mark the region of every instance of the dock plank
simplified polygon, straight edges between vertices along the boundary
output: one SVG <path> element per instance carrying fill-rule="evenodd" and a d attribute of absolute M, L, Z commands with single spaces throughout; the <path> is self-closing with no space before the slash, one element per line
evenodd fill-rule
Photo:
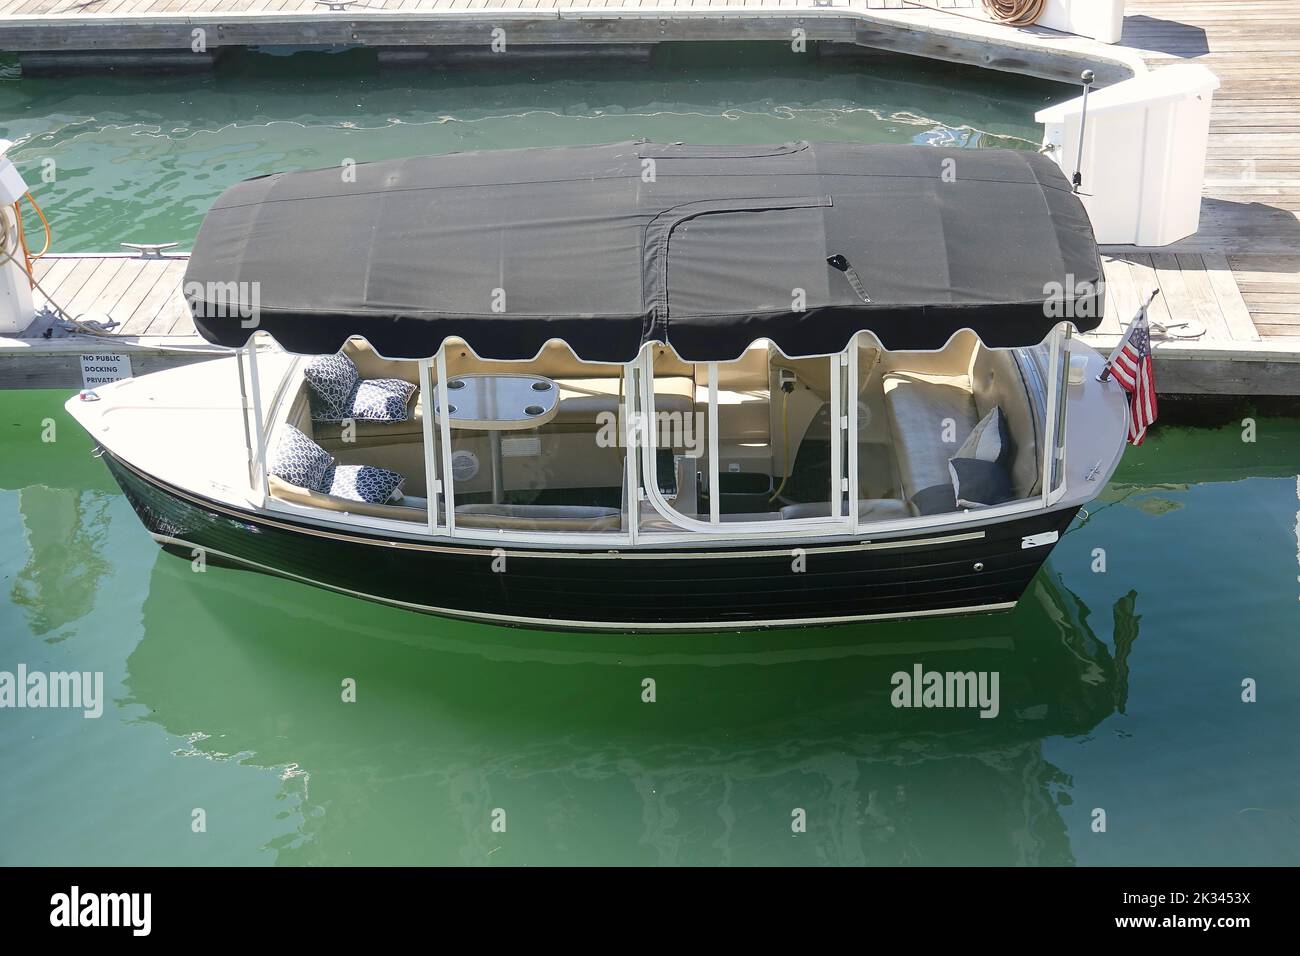
<path fill-rule="evenodd" d="M 1099 329 L 1102 334 L 1119 334 L 1136 313 L 1138 306 L 1138 295 L 1133 276 L 1126 259 L 1117 256 L 1103 255 L 1102 259 L 1109 299 L 1113 304 Z"/>
<path fill-rule="evenodd" d="M 1207 330 L 1207 338 L 1223 340 L 1231 339 L 1231 335 L 1206 272 L 1203 256 L 1191 254 L 1172 254 L 1173 265 L 1169 268 L 1175 268 L 1179 271 L 1182 287 L 1188 299 L 1174 308 L 1175 314 L 1199 321 Z M 1162 254 L 1162 260 L 1171 254 Z"/>
<path fill-rule="evenodd" d="M 1205 293 L 1208 289 L 1208 282 L 1203 288 L 1194 281 L 1197 275 L 1204 275 L 1204 271 L 1192 268 L 1185 274 L 1176 254 L 1163 253 L 1151 255 L 1151 263 L 1161 295 L 1160 299 L 1171 322 L 1182 321 L 1195 321 L 1205 328 L 1205 338 L 1213 340 L 1223 340 L 1230 337 L 1227 324 L 1214 302 Z"/>
<path fill-rule="evenodd" d="M 74 296 L 60 303 L 73 319 L 80 318 L 83 313 L 98 312 L 97 306 L 101 293 L 111 282 L 114 276 L 120 271 L 123 260 L 116 258 L 102 258 L 94 271 Z"/>
<path fill-rule="evenodd" d="M 168 271 L 166 262 L 157 260 L 143 260 L 143 267 L 132 286 L 124 292 L 113 306 L 109 314 L 119 323 L 117 334 L 126 334 L 125 329 L 127 322 L 144 299 L 158 282 L 162 280 Z"/>
<path fill-rule="evenodd" d="M 56 290 L 51 291 L 51 303 L 67 311 L 67 315 L 75 315 L 70 310 L 69 304 L 101 264 L 103 260 L 98 257 L 86 257 L 75 261 L 74 267 Z"/>
<path fill-rule="evenodd" d="M 138 280 L 143 271 L 146 261 L 140 258 L 121 259 L 119 268 L 113 278 L 99 293 L 92 310 L 103 312 L 111 316 L 121 298 Z"/>
<path fill-rule="evenodd" d="M 148 292 L 142 297 L 129 315 L 120 314 L 115 316 L 122 325 L 119 335 L 147 335 L 151 327 L 169 301 L 179 296 L 179 289 L 184 269 L 184 262 L 166 262 Z"/>
<path fill-rule="evenodd" d="M 1232 338 L 1237 341 L 1259 341 L 1259 335 L 1251 317 L 1250 312 L 1238 288 L 1225 256 L 1219 255 L 1205 255 L 1204 258 L 1206 273 Z"/>
<path fill-rule="evenodd" d="M 57 297 L 58 288 L 77 265 L 78 260 L 74 258 L 43 258 L 34 264 L 35 277 L 46 295 Z"/>
<path fill-rule="evenodd" d="M 1135 310 L 1148 301 L 1153 292 L 1160 290 L 1160 285 L 1149 254 L 1136 253 L 1126 257 L 1132 277 L 1136 299 Z M 1170 315 L 1167 298 L 1162 294 L 1151 300 L 1148 310 L 1148 318 L 1156 324 L 1167 327 L 1173 320 Z"/>

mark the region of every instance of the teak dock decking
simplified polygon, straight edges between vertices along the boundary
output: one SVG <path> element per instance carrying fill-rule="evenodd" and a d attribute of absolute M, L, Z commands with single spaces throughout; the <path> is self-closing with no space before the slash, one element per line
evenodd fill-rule
<path fill-rule="evenodd" d="M 372 45 L 414 56 L 424 47 L 488 45 L 493 27 L 502 26 L 515 46 L 559 44 L 641 44 L 673 40 L 787 40 L 798 25 L 810 40 L 887 49 L 1057 79 L 1073 79 L 1087 66 L 1105 83 L 1174 62 L 1202 62 L 1220 77 L 1223 87 L 1215 94 L 1200 230 L 1190 238 L 1162 248 L 1106 247 L 1107 319 L 1090 341 L 1105 349 L 1152 288 L 1163 290 L 1151 313 L 1156 322 L 1196 319 L 1207 331 L 1200 339 L 1157 339 L 1158 384 L 1170 393 L 1300 395 L 1300 11 L 1293 0 L 1128 0 L 1123 40 L 1113 46 L 1040 28 L 1016 29 L 988 22 L 977 0 L 531 0 L 359 0 L 338 11 L 311 0 L 0 0 L 0 49 L 19 52 L 35 66 L 41 56 L 99 57 L 141 53 L 191 58 L 192 30 L 204 28 L 209 58 L 229 46 L 284 43 Z M 0 387 L 78 386 L 80 352 L 131 351 L 135 373 L 202 357 L 204 352 L 170 352 L 168 346 L 203 349 L 178 293 L 184 258 L 160 262 L 117 255 L 49 256 L 38 265 L 41 284 L 67 310 L 107 313 L 120 323 L 111 336 L 42 339 L 36 327 L 25 337 L 0 341 Z"/>

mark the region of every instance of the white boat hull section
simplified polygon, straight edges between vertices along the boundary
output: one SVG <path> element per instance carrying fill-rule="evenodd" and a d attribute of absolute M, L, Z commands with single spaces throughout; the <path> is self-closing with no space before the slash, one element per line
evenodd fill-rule
<path fill-rule="evenodd" d="M 167 483 L 220 502 L 246 507 L 262 498 L 252 488 L 249 454 L 252 419 L 251 410 L 243 409 L 237 360 L 233 355 L 100 386 L 93 390 L 98 401 L 70 400 L 65 407 L 97 442 L 140 470 Z M 272 351 L 258 357 L 264 414 L 295 357 Z M 246 375 L 245 386 L 252 393 Z"/>

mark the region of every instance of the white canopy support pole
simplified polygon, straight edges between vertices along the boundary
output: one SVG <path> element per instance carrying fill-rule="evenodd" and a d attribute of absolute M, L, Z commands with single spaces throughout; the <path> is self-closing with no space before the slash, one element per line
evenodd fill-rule
<path fill-rule="evenodd" d="M 434 439 L 433 408 L 435 403 L 432 385 L 431 364 L 430 359 L 421 359 L 419 364 L 420 398 L 422 405 L 423 446 L 425 462 L 425 469 L 428 529 L 431 534 L 436 533 L 438 524 L 437 519 L 440 493 Z"/>
<path fill-rule="evenodd" d="M 1055 474 L 1059 480 L 1058 485 L 1053 490 L 1049 503 L 1056 501 L 1064 494 L 1066 481 L 1065 459 L 1067 443 L 1066 438 L 1069 372 L 1071 358 L 1072 324 L 1066 324 L 1061 331 L 1060 356 L 1058 372 L 1058 402 L 1056 411 L 1055 440 L 1053 455 L 1055 466 Z"/>
<path fill-rule="evenodd" d="M 1046 416 L 1046 432 L 1042 454 L 1042 507 L 1048 507 L 1051 502 L 1051 494 L 1055 472 L 1057 415 L 1057 410 L 1060 399 L 1059 393 L 1061 380 L 1058 367 L 1060 359 L 1060 325 L 1052 330 L 1050 337 L 1048 365 L 1048 394 Z"/>
<path fill-rule="evenodd" d="M 641 499 L 637 460 L 641 452 L 641 442 L 646 440 L 643 428 L 638 428 L 639 419 L 637 409 L 634 370 L 635 362 L 623 366 L 623 407 L 618 410 L 624 421 L 624 442 L 627 527 L 630 544 L 634 546 L 637 542 Z M 658 481 L 657 470 L 648 477 L 652 481 Z"/>
<path fill-rule="evenodd" d="M 845 446 L 848 457 L 848 476 L 847 487 L 849 524 L 852 529 L 857 529 L 859 518 L 859 491 L 860 485 L 858 428 L 859 430 L 858 412 L 859 390 L 861 386 L 859 379 L 860 356 L 858 342 L 859 334 L 854 333 L 846 350 L 847 362 L 847 378 L 846 399 L 847 403 L 846 436 Z"/>
<path fill-rule="evenodd" d="M 720 472 L 718 422 L 718 366 L 716 362 L 710 362 L 707 367 L 708 377 L 708 436 L 710 469 L 709 476 L 710 498 L 710 524 L 720 524 Z"/>
<path fill-rule="evenodd" d="M 454 535 L 455 525 L 454 480 L 452 463 L 451 437 L 448 411 L 449 406 L 444 342 L 436 356 L 438 381 L 437 386 L 437 404 L 441 438 L 442 455 L 446 477 L 443 487 L 444 511 L 448 534 Z"/>
<path fill-rule="evenodd" d="M 250 338 L 247 345 L 254 417 L 254 431 L 256 442 L 256 467 L 257 475 L 255 484 L 261 491 L 264 498 L 269 496 L 266 460 L 266 442 L 265 425 L 262 412 L 260 383 L 257 360 L 257 351 L 256 334 Z"/>
<path fill-rule="evenodd" d="M 250 413 L 250 406 L 244 369 L 244 357 L 243 350 L 236 350 L 235 354 L 240 390 L 240 401 L 241 413 L 245 443 L 249 488 L 253 489 L 256 485 L 256 477 L 254 469 L 254 452 L 249 421 Z"/>
<path fill-rule="evenodd" d="M 843 512 L 843 487 L 844 483 L 842 453 L 842 429 L 843 399 L 841 391 L 841 354 L 829 355 L 830 369 L 830 470 L 831 474 L 830 489 L 829 516 L 839 518 Z M 788 465 L 785 472 L 789 473 Z"/>

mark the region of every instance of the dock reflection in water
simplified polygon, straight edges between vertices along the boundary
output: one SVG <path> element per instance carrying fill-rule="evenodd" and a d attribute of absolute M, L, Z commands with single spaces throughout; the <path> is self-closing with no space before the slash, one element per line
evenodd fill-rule
<path fill-rule="evenodd" d="M 144 637 L 127 660 L 127 703 L 140 703 L 167 732 L 191 739 L 195 754 L 279 771 L 296 831 L 274 842 L 278 862 L 603 863 L 940 863 L 1069 864 L 1074 861 L 1059 809 L 1070 804 L 1071 779 L 1042 756 L 1042 737 L 1086 733 L 1126 702 L 1126 658 L 1137 633 L 1129 597 L 1114 609 L 1123 639 L 1115 654 L 1091 631 L 1088 609 L 1049 572 L 1041 573 L 1014 615 L 883 627 L 742 635 L 627 637 L 514 632 L 415 616 L 281 582 L 271 589 L 247 587 L 249 574 L 212 568 L 200 579 L 185 561 L 159 556 L 143 608 Z M 891 675 L 918 664 L 931 671 L 998 671 L 1001 714 L 982 720 L 975 709 L 897 709 L 890 704 Z M 357 703 L 342 703 L 341 683 L 356 679 Z M 806 811 L 807 833 L 792 834 L 792 813 Z M 641 700 L 646 676 L 655 680 L 656 702 Z M 505 810 L 506 833 L 490 828 L 496 808 Z"/>
<path fill-rule="evenodd" d="M 97 490 L 76 490 L 37 484 L 18 489 L 18 508 L 28 546 L 28 559 L 9 588 L 9 601 L 25 610 L 31 634 L 56 642 L 61 638 L 54 632 L 92 612 L 100 582 L 112 569 L 102 550 L 109 530 L 109 508 L 116 495 Z"/>

